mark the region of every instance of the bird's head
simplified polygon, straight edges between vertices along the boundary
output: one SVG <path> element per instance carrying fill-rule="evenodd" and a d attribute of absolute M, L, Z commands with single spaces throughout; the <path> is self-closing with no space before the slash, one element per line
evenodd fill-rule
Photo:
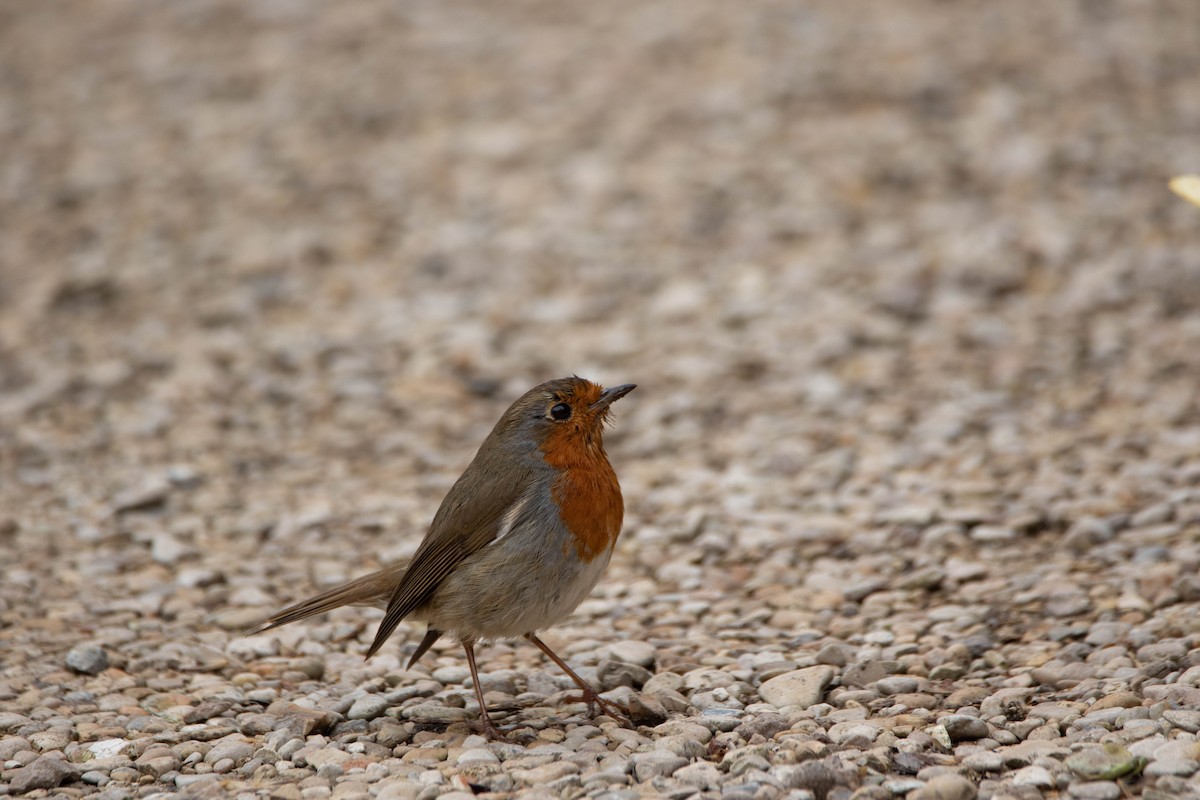
<path fill-rule="evenodd" d="M 544 382 L 533 388 L 515 402 L 505 414 L 497 428 L 505 434 L 526 437 L 541 450 L 548 463 L 557 466 L 567 466 L 593 458 L 603 457 L 602 433 L 611 404 L 637 387 L 633 383 L 606 388 L 585 379 L 573 376 Z"/>

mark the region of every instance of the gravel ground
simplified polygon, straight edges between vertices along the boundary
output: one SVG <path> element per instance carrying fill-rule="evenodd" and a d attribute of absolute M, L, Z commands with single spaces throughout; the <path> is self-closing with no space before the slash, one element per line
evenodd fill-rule
<path fill-rule="evenodd" d="M 507 3 L 79 2 L 0 6 L 0 794 L 36 797 L 218 797 L 339 800 L 490 796 L 970 800 L 1200 797 L 1200 212 L 1166 191 L 1167 177 L 1200 168 L 1200 4 L 1091 2 Z M 238 632 L 279 606 L 412 553 L 445 492 L 507 403 L 537 381 L 570 373 L 642 387 L 620 406 L 608 447 L 627 494 L 626 530 L 605 581 L 548 642 L 637 716 L 633 732 L 566 700 L 569 683 L 531 647 L 500 642 L 481 651 L 485 688 L 512 741 L 488 744 L 471 725 L 476 709 L 462 652 L 446 641 L 410 672 L 401 668 L 420 631 L 407 625 L 379 657 L 361 660 L 380 613 L 356 608 L 250 639 Z"/>

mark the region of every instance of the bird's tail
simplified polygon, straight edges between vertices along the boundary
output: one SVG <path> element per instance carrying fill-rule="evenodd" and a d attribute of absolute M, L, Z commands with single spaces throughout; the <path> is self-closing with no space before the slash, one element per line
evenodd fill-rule
<path fill-rule="evenodd" d="M 408 563 L 399 563 L 362 577 L 285 608 L 247 631 L 247 635 L 252 635 L 329 611 L 347 605 L 385 607 L 390 599 L 393 591 L 407 568 Z"/>

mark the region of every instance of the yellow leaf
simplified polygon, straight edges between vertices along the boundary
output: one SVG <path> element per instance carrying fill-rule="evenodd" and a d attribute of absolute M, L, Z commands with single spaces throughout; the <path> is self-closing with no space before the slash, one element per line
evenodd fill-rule
<path fill-rule="evenodd" d="M 1200 206 L 1200 175 L 1185 175 L 1176 177 L 1170 181 L 1169 186 L 1176 194 L 1195 205 Z"/>

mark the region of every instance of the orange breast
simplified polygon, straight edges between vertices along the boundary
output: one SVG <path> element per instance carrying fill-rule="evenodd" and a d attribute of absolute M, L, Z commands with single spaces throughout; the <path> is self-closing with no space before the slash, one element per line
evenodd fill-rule
<path fill-rule="evenodd" d="M 623 500 L 615 474 L 605 459 L 603 468 L 588 470 L 577 468 L 565 470 L 555 482 L 552 491 L 553 498 L 558 503 L 562 521 L 575 538 L 575 550 L 580 559 L 589 562 L 608 551 L 619 535 L 623 516 Z"/>
<path fill-rule="evenodd" d="M 623 517 L 623 501 L 617 477 L 601 447 L 591 442 L 581 442 L 574 436 L 551 436 L 542 449 L 546 462 L 560 471 L 552 487 L 552 497 L 558 506 L 561 520 L 574 537 L 576 554 L 585 562 L 590 562 L 610 549 L 619 535 Z"/>

